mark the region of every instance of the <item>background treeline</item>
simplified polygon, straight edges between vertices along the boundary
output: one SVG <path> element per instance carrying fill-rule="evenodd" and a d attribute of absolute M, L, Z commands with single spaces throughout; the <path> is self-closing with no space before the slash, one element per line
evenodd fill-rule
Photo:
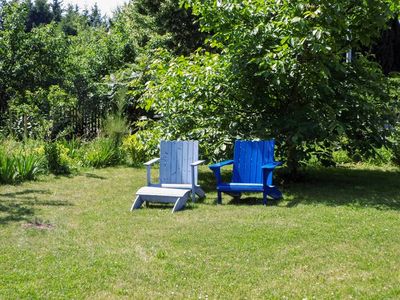
<path fill-rule="evenodd" d="M 26 1 L 1 1 L 0 6 L 0 105 L 2 130 L 19 138 L 25 135 L 35 138 L 48 136 L 50 130 L 52 137 L 67 129 L 78 135 L 96 135 L 102 118 L 113 108 L 114 78 L 111 74 L 120 70 L 122 72 L 132 64 L 150 48 L 163 47 L 177 54 L 188 54 L 202 44 L 203 37 L 189 12 L 179 8 L 178 1 L 166 2 L 142 1 L 132 3 L 119 10 L 111 19 L 103 15 L 96 6 L 88 10 L 80 11 L 77 6 L 69 5 L 65 8 L 59 0 L 48 1 L 44 0 Z M 128 99 L 126 110 L 132 122 L 140 114 L 133 99 Z M 130 69 L 127 77 L 134 76 L 134 71 Z"/>
<path fill-rule="evenodd" d="M 120 8 L 111 16 L 104 16 L 97 6 L 80 11 L 75 5 L 64 6 L 60 0 L 10 1 L 0 0 L 0 134 L 3 138 L 0 168 L 14 170 L 11 178 L 20 178 L 18 168 L 20 158 L 40 153 L 41 169 L 55 173 L 67 173 L 81 166 L 104 166 L 124 162 L 137 163 L 156 153 L 159 139 L 200 139 L 204 158 L 215 159 L 230 155 L 234 139 L 276 138 L 278 148 L 277 155 L 286 161 L 289 173 L 295 175 L 302 165 L 313 163 L 328 165 L 353 161 L 400 162 L 400 152 L 398 123 L 400 82 L 396 74 L 400 69 L 400 30 L 397 0 L 374 0 L 355 6 L 348 1 L 320 1 L 317 5 L 309 0 L 256 2 L 214 1 L 142 0 L 132 1 Z M 347 62 L 346 55 L 350 50 L 353 58 Z"/>

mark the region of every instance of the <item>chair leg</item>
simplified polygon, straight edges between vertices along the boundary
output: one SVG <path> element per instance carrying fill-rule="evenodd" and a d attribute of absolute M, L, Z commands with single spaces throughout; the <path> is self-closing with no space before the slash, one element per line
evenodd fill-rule
<path fill-rule="evenodd" d="M 222 192 L 218 191 L 217 204 L 222 204 Z"/>
<path fill-rule="evenodd" d="M 278 200 L 282 199 L 283 197 L 282 193 L 274 186 L 270 188 L 270 190 L 269 194 L 273 199 Z"/>
<path fill-rule="evenodd" d="M 196 192 L 193 188 L 191 194 L 191 199 L 194 204 L 196 201 Z"/>
<path fill-rule="evenodd" d="M 204 191 L 201 187 L 196 187 L 196 193 L 199 197 L 200 198 L 204 198 L 206 195 Z"/>
<path fill-rule="evenodd" d="M 267 204 L 267 197 L 268 193 L 264 191 L 263 194 L 263 205 L 266 206 Z"/>
<path fill-rule="evenodd" d="M 135 209 L 139 209 L 142 205 L 144 201 L 141 198 L 141 196 L 137 196 L 132 205 L 131 210 L 132 212 Z"/>

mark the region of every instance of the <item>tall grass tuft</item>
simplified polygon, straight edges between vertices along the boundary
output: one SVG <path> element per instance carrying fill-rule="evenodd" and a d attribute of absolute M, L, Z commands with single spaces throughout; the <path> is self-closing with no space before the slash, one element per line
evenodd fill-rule
<path fill-rule="evenodd" d="M 111 139 L 107 138 L 98 138 L 90 143 L 86 151 L 85 158 L 85 165 L 96 168 L 102 168 L 110 166 L 119 164 L 120 160 L 120 154 L 117 147 L 115 145 L 115 141 Z"/>
<path fill-rule="evenodd" d="M 15 167 L 17 174 L 17 181 L 35 180 L 39 174 L 44 173 L 44 168 L 43 161 L 41 157 L 33 153 L 21 153 L 20 155 L 14 158 L 15 163 Z"/>
<path fill-rule="evenodd" d="M 1 150 L 0 151 L 0 183 L 7 184 L 11 184 L 15 183 L 18 176 L 18 174 L 16 168 L 16 159 L 7 155 L 6 155 L 5 151 Z"/>
<path fill-rule="evenodd" d="M 35 180 L 39 174 L 43 173 L 45 170 L 42 159 L 40 156 L 34 153 L 24 153 L 12 154 L 8 153 L 3 150 L 0 150 L 0 183 L 7 184 L 13 184 L 24 181 L 29 180 Z"/>

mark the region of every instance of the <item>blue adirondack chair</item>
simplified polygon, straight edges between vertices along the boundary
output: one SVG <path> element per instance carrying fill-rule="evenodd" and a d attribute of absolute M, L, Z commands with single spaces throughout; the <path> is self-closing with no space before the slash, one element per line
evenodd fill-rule
<path fill-rule="evenodd" d="M 265 206 L 267 202 L 267 196 L 277 199 L 282 198 L 282 193 L 276 187 L 272 185 L 273 172 L 276 167 L 283 163 L 274 161 L 274 140 L 266 141 L 236 141 L 234 151 L 234 160 L 228 160 L 208 166 L 214 172 L 217 181 L 218 203 L 222 203 L 222 194 L 223 192 L 233 196 L 240 196 L 242 192 L 263 192 L 263 202 Z M 221 168 L 233 164 L 233 175 L 230 183 L 223 183 L 221 175 Z"/>
<path fill-rule="evenodd" d="M 154 159 L 144 164 L 147 166 L 147 185 L 150 187 L 156 187 L 176 189 L 186 189 L 191 190 L 192 195 L 192 199 L 194 202 L 196 193 L 201 198 L 205 196 L 204 192 L 198 184 L 198 172 L 197 167 L 205 161 L 198 159 L 198 141 L 161 141 L 160 146 L 160 158 Z M 152 183 L 151 178 L 151 166 L 160 161 L 159 183 Z"/>

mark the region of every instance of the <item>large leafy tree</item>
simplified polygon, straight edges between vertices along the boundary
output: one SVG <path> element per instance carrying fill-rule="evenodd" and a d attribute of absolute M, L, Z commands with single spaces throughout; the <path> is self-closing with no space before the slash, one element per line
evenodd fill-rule
<path fill-rule="evenodd" d="M 187 55 L 203 45 L 207 34 L 201 32 L 199 27 L 198 18 L 192 14 L 192 10 L 188 7 L 182 7 L 179 0 L 158 0 L 154 1 L 142 0 L 131 1 L 121 9 L 113 20 L 113 24 L 121 32 L 125 32 L 132 36 L 140 47 L 151 47 L 149 48 L 162 47 L 171 50 L 173 53 Z"/>
<path fill-rule="evenodd" d="M 220 145 L 222 140 L 240 138 L 275 138 L 284 154 L 290 171 L 295 174 L 302 159 L 309 153 L 319 148 L 329 148 L 344 137 L 349 141 L 348 145 L 356 145 L 359 150 L 367 151 L 385 143 L 385 126 L 391 122 L 390 104 L 385 90 L 386 82 L 379 66 L 357 51 L 371 44 L 393 15 L 394 2 L 381 0 L 361 1 L 357 2 L 342 0 L 332 2 L 327 0 L 313 1 L 302 0 L 290 1 L 261 0 L 257 1 L 193 1 L 187 2 L 200 18 L 203 31 L 214 33 L 210 43 L 221 55 L 212 55 L 208 58 L 224 62 L 212 66 L 195 56 L 183 61 L 179 58 L 168 62 L 165 67 L 155 73 L 154 85 L 150 85 L 145 98 L 164 118 L 161 124 L 173 135 L 202 137 L 219 126 L 221 131 L 229 134 L 214 137 L 216 145 Z M 226 77 L 210 90 L 204 88 L 211 83 L 208 79 Z M 345 56 L 351 48 L 356 55 L 352 62 L 346 61 Z M 197 72 L 186 72 L 186 66 L 198 65 Z M 189 82 L 195 86 L 189 89 L 184 88 Z M 211 122 L 205 122 L 204 118 L 208 118 Z M 184 122 L 187 115 L 191 118 Z"/>

